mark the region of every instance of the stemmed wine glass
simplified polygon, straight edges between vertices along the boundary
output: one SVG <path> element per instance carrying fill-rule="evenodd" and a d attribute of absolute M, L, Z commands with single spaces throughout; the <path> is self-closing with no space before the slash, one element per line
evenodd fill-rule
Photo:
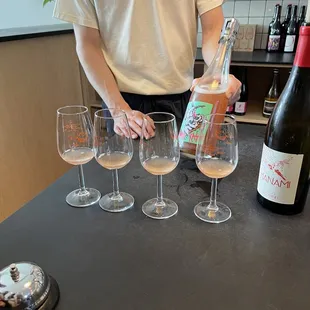
<path fill-rule="evenodd" d="M 87 163 L 92 160 L 94 156 L 93 145 L 93 127 L 91 119 L 88 112 L 88 108 L 84 106 L 65 106 L 57 110 L 57 145 L 58 151 L 63 160 L 73 165 L 78 165 L 79 169 L 79 178 L 80 188 L 68 194 L 66 198 L 66 202 L 73 207 L 87 207 L 94 204 L 99 201 L 101 195 L 99 191 L 95 189 L 85 187 L 85 183 L 83 169 L 82 165 Z"/>
<path fill-rule="evenodd" d="M 178 140 L 178 131 L 175 117 L 174 114 L 155 112 L 147 114 L 154 122 L 155 128 L 155 132 L 154 136 L 150 138 L 146 130 L 147 120 L 145 119 L 142 129 L 142 135 L 141 133 L 139 152 L 140 161 L 145 170 L 152 174 L 157 176 L 157 198 L 151 199 L 144 203 L 142 207 L 143 213 L 147 216 L 154 219 L 166 219 L 175 215 L 178 211 L 178 205 L 173 201 L 163 197 L 162 182 L 162 176 L 172 172 L 178 164 L 180 157 L 180 152 Z"/>
<path fill-rule="evenodd" d="M 111 109 L 108 108 L 97 111 L 95 114 L 94 125 L 94 136 L 95 158 L 100 165 L 107 169 L 112 170 L 113 184 L 113 192 L 102 197 L 99 202 L 100 207 L 104 210 L 110 212 L 121 212 L 131 208 L 134 204 L 134 198 L 129 194 L 123 192 L 119 192 L 118 170 L 126 166 L 131 161 L 133 154 L 133 146 L 128 121 L 125 112 L 119 109 Z"/>
<path fill-rule="evenodd" d="M 195 206 L 194 211 L 195 215 L 200 219 L 206 222 L 213 223 L 220 223 L 228 220 L 231 216 L 231 211 L 229 207 L 222 203 L 216 201 L 217 190 L 217 182 L 218 178 L 224 178 L 234 171 L 238 162 L 238 152 L 237 129 L 236 122 L 234 117 L 221 114 L 211 114 L 208 119 L 204 120 L 200 133 L 196 150 L 196 163 L 200 171 L 205 175 L 212 178 L 211 194 L 210 201 L 204 201 Z"/>

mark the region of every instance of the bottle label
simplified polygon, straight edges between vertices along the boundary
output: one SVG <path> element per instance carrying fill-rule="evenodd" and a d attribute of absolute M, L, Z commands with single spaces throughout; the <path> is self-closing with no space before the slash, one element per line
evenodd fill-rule
<path fill-rule="evenodd" d="M 235 112 L 238 113 L 244 113 L 246 112 L 247 102 L 236 102 L 235 107 Z"/>
<path fill-rule="evenodd" d="M 211 113 L 213 106 L 213 104 L 203 102 L 199 101 L 194 101 L 190 102 L 189 101 L 186 111 L 181 127 L 179 135 L 179 139 L 186 143 L 190 143 L 197 144 L 199 136 L 201 135 L 200 128 L 203 122 Z"/>
<path fill-rule="evenodd" d="M 265 198 L 273 202 L 290 205 L 294 204 L 297 190 L 300 173 L 304 155 L 300 154 L 289 154 L 276 151 L 268 147 L 264 143 L 258 181 L 258 192 Z"/>
<path fill-rule="evenodd" d="M 284 50 L 286 52 L 293 52 L 294 50 L 296 35 L 287 35 L 286 38 Z"/>
<path fill-rule="evenodd" d="M 264 102 L 264 106 L 263 113 L 267 115 L 271 115 L 277 102 L 275 101 L 265 100 Z"/>
<path fill-rule="evenodd" d="M 268 48 L 267 46 L 268 51 L 278 51 L 280 47 L 280 40 L 281 36 L 279 35 L 270 35 L 268 41 Z"/>
<path fill-rule="evenodd" d="M 233 112 L 234 108 L 234 106 L 232 105 L 228 105 L 226 111 L 226 112 L 231 113 Z"/>

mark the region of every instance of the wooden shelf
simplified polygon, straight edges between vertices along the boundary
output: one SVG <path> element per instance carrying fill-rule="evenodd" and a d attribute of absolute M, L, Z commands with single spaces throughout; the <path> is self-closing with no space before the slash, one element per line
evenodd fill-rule
<path fill-rule="evenodd" d="M 89 107 L 93 108 L 97 108 L 102 109 L 102 102 L 100 101 L 95 101 L 89 105 L 91 106 Z"/>
<path fill-rule="evenodd" d="M 242 116 L 235 116 L 236 120 L 240 123 L 244 123 L 261 124 L 266 125 L 268 121 L 268 118 L 263 117 L 262 112 L 263 106 L 263 102 L 259 102 L 251 101 L 248 104 L 247 111 L 246 115 Z"/>

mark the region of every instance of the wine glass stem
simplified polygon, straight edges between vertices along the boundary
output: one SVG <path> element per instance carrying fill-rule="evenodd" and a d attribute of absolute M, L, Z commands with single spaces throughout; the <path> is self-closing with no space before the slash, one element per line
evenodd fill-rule
<path fill-rule="evenodd" d="M 113 186 L 113 195 L 114 197 L 118 197 L 120 195 L 119 190 L 118 173 L 117 169 L 113 169 L 115 170 L 112 170 Z"/>
<path fill-rule="evenodd" d="M 84 177 L 83 166 L 81 165 L 77 166 L 79 167 L 79 181 L 80 189 L 80 193 L 82 193 L 82 194 L 86 192 L 85 181 Z"/>
<path fill-rule="evenodd" d="M 162 178 L 162 175 L 158 175 L 157 178 L 157 197 L 156 206 L 161 207 L 163 207 L 164 206 L 163 195 Z"/>
<path fill-rule="evenodd" d="M 215 178 L 212 179 L 211 188 L 210 203 L 208 207 L 209 210 L 216 211 L 218 210 L 218 207 L 216 203 L 217 189 L 217 179 Z"/>

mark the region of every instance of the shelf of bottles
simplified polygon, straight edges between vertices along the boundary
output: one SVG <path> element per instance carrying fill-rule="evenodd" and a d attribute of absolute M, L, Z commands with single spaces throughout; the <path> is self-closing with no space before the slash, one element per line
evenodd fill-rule
<path fill-rule="evenodd" d="M 306 6 L 304 5 L 299 8 L 299 17 L 297 17 L 298 10 L 298 6 L 289 4 L 286 8 L 286 13 L 285 17 L 283 21 L 281 21 L 281 17 L 282 5 L 276 4 L 274 10 L 274 14 L 272 20 L 269 25 L 268 37 L 267 44 L 266 48 L 267 52 L 277 52 L 292 53 L 296 51 L 298 40 L 299 34 L 299 30 L 301 26 L 305 21 L 306 11 Z"/>
<path fill-rule="evenodd" d="M 241 93 L 239 101 L 227 108 L 227 114 L 233 114 L 239 123 L 249 123 L 266 125 L 271 114 L 280 96 L 280 91 L 284 86 L 288 78 L 289 73 L 288 69 L 281 69 L 281 85 L 279 75 L 280 77 L 279 69 L 275 68 L 272 70 L 265 68 L 256 69 L 254 72 L 253 68 L 245 67 L 236 67 L 231 71 L 242 83 Z"/>

